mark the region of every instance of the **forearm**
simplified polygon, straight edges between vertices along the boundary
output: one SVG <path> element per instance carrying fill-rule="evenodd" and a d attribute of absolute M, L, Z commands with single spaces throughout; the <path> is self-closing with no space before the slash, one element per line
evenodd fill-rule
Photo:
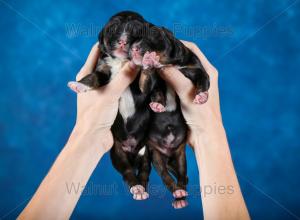
<path fill-rule="evenodd" d="M 78 201 L 82 191 L 93 171 L 104 153 L 105 146 L 100 146 L 107 144 L 106 137 L 96 133 L 86 132 L 75 126 L 75 127 L 66 145 L 61 152 L 58 157 L 31 200 L 21 214 L 18 219 L 68 219 L 70 216 L 75 206 Z M 80 185 L 79 191 L 75 192 L 70 190 L 71 184 Z"/>
<path fill-rule="evenodd" d="M 242 195 L 231 157 L 229 147 L 227 141 L 226 134 L 221 122 L 211 122 L 206 131 L 194 131 L 197 132 L 195 143 L 195 153 L 200 175 L 201 173 L 200 184 L 202 190 L 201 194 L 204 216 L 204 218 L 209 220 L 214 219 L 236 219 L 240 220 L 245 219 L 249 219 L 249 215 Z"/>

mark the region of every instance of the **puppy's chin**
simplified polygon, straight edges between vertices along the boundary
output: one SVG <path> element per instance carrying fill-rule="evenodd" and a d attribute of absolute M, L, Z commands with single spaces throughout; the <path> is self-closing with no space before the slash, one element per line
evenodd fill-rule
<path fill-rule="evenodd" d="M 142 66 L 142 58 L 133 57 L 132 60 L 133 61 L 135 65 Z"/>
<path fill-rule="evenodd" d="M 133 52 L 131 50 L 130 54 L 131 60 L 137 65 L 142 66 L 142 62 L 143 58 L 139 53 Z"/>
<path fill-rule="evenodd" d="M 121 59 L 125 59 L 128 58 L 128 53 L 126 51 L 117 49 L 117 51 L 116 49 L 113 53 L 114 56 Z"/>

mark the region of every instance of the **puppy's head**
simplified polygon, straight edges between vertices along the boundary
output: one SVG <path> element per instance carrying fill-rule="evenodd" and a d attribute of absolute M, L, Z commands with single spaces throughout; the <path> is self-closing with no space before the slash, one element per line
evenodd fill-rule
<path fill-rule="evenodd" d="M 129 56 L 137 65 L 141 65 L 143 56 L 147 51 L 150 52 L 154 51 L 158 53 L 159 54 L 166 53 L 166 54 L 170 53 L 171 49 L 172 49 L 171 45 L 172 45 L 173 34 L 168 30 L 162 27 L 158 27 L 148 23 L 145 27 L 146 31 L 143 33 L 145 33 L 142 37 L 142 38 L 134 42 L 131 47 L 129 52 Z"/>
<path fill-rule="evenodd" d="M 134 12 L 126 11 L 117 14 L 112 17 L 99 34 L 99 43 L 101 51 L 110 55 L 114 57 L 121 58 L 128 58 L 129 49 L 134 41 L 138 38 L 144 23 L 145 22 L 142 16 Z"/>

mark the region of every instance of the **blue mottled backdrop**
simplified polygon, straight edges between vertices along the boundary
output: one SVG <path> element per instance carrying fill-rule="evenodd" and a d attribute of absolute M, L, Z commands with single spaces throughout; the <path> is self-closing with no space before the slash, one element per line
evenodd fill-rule
<path fill-rule="evenodd" d="M 91 47 L 96 40 L 98 31 L 111 15 L 122 10 L 129 9 L 139 12 L 151 22 L 168 27 L 180 38 L 196 42 L 219 71 L 220 83 L 221 107 L 235 165 L 247 205 L 253 219 L 300 219 L 300 184 L 299 167 L 300 163 L 299 124 L 300 103 L 299 99 L 300 81 L 299 65 L 300 61 L 300 4 L 299 0 L 253 0 L 243 1 L 225 0 L 221 1 L 213 0 L 144 1 L 120 0 L 51 1 L 47 0 L 0 0 L 0 75 L 0 104 L 0 219 L 11 219 L 16 217 L 33 194 L 67 140 L 75 120 L 76 96 L 66 87 L 67 81 L 72 80 L 84 61 Z M 152 191 L 151 198 L 144 202 L 135 202 L 124 187 L 120 176 L 112 167 L 108 155 L 103 159 L 95 171 L 72 216 L 73 219 L 115 219 L 119 218 L 142 219 L 162 219 L 168 217 L 174 219 L 200 219 L 202 214 L 199 192 L 197 168 L 193 154 L 188 149 L 188 173 L 190 177 L 189 190 L 193 195 L 189 198 L 189 208 L 176 211 L 171 206 L 172 197 L 164 188 L 155 171 L 151 176 Z"/>

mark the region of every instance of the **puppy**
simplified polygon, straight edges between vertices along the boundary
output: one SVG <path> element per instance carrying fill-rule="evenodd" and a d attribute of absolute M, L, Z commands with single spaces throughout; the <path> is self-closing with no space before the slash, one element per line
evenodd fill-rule
<path fill-rule="evenodd" d="M 180 108 L 179 99 L 169 85 L 165 87 L 160 87 L 166 94 L 165 107 L 165 111 L 160 113 L 152 112 L 150 127 L 147 140 L 147 144 L 151 157 L 152 163 L 158 173 L 161 177 L 163 182 L 172 194 L 175 199 L 173 203 L 173 208 L 182 208 L 188 205 L 187 201 L 185 200 L 188 194 L 186 188 L 188 181 L 185 149 L 187 134 L 187 127 Z M 158 77 L 158 83 L 161 86 L 167 85 Z M 175 177 L 177 181 L 175 181 L 173 177 Z"/>
<path fill-rule="evenodd" d="M 148 150 L 145 146 L 145 134 L 147 133 L 150 116 L 150 110 L 147 104 L 150 100 L 148 95 L 140 91 L 138 78 L 129 86 L 122 95 L 119 101 L 119 110 L 115 121 L 112 127 L 112 131 L 114 139 L 114 145 L 111 150 L 110 154 L 113 166 L 118 170 L 123 177 L 124 181 L 129 185 L 133 198 L 138 200 L 147 199 L 149 195 L 146 191 L 149 176 L 151 169 L 151 164 Z M 128 51 L 132 43 L 141 37 L 139 35 L 144 25 L 144 18 L 138 14 L 133 12 L 125 11 L 117 14 L 111 18 L 99 34 L 99 45 L 101 53 L 95 71 L 76 82 L 69 82 L 69 87 L 76 92 L 85 92 L 91 89 L 95 89 L 105 85 L 117 74 L 128 59 Z"/>
<path fill-rule="evenodd" d="M 139 41 L 133 42 L 130 52 L 130 56 L 135 63 L 139 65 L 143 65 L 144 71 L 143 69 L 140 84 L 140 89 L 147 93 L 151 88 L 155 87 L 156 81 L 155 70 L 165 66 L 172 65 L 176 67 L 188 78 L 192 81 L 195 86 L 196 90 L 194 101 L 195 104 L 202 104 L 206 102 L 208 98 L 208 90 L 210 85 L 209 76 L 197 56 L 179 40 L 175 38 L 172 32 L 162 27 L 158 27 L 148 23 L 150 29 L 149 33 Z M 165 111 L 165 107 L 166 101 L 165 102 L 166 95 L 162 91 L 156 90 L 156 92 L 152 94 L 150 106 L 153 111 L 157 112 L 161 112 Z"/>

